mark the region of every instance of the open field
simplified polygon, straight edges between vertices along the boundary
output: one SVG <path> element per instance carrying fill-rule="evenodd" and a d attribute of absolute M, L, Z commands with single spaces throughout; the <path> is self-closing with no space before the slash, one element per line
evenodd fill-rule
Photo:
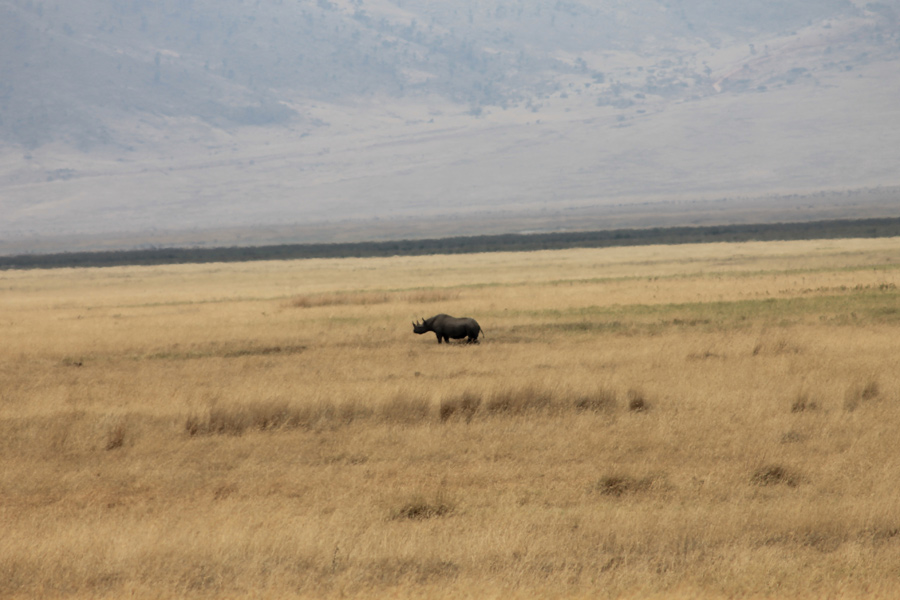
<path fill-rule="evenodd" d="M 900 584 L 900 459 L 895 446 L 900 423 L 900 238 L 689 245 L 462 255 L 0 272 L 0 520 L 0 596 L 5 597 L 591 597 L 893 597 Z M 410 321 L 440 312 L 477 317 L 487 335 L 480 345 L 438 345 L 433 335 L 413 336 Z"/>

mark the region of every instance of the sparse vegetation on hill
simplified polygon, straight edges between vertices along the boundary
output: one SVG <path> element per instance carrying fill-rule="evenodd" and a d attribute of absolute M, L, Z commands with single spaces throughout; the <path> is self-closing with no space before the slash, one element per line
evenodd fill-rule
<path fill-rule="evenodd" d="M 383 93 L 394 97 L 438 94 L 470 107 L 501 106 L 523 102 L 535 106 L 551 94 L 568 89 L 562 78 L 576 74 L 595 84 L 610 86 L 609 98 L 635 102 L 624 90 L 660 94 L 681 93 L 680 86 L 708 79 L 704 73 L 677 65 L 678 57 L 647 72 L 645 84 L 606 82 L 594 56 L 602 52 L 641 52 L 650 37 L 670 46 L 696 39 L 707 45 L 719 44 L 723 36 L 751 41 L 760 36 L 780 34 L 822 19 L 846 17 L 860 12 L 849 3 L 838 1 L 755 2 L 740 9 L 696 0 L 674 3 L 643 0 L 636 2 L 456 2 L 446 5 L 427 2 L 337 2 L 314 0 L 249 3 L 236 0 L 163 3 L 150 1 L 112 2 L 105 0 L 6 0 L 0 4 L 0 60 L 3 66 L 1 139 L 33 147 L 69 137 L 85 148 L 117 140 L 113 120 L 129 114 L 161 114 L 173 117 L 196 117 L 218 126 L 280 124 L 299 115 L 281 103 L 298 100 L 341 101 Z"/>

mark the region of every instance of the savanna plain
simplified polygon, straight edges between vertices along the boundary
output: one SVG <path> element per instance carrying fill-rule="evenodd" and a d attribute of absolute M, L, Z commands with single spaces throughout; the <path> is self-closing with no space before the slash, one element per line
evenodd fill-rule
<path fill-rule="evenodd" d="M 437 256 L 0 272 L 0 597 L 130 597 L 664 598 L 890 598 L 900 590 L 900 239 L 881 239 L 689 245 Z M 486 333 L 479 344 L 438 344 L 433 334 L 413 335 L 411 321 L 442 312 L 476 318 Z"/>

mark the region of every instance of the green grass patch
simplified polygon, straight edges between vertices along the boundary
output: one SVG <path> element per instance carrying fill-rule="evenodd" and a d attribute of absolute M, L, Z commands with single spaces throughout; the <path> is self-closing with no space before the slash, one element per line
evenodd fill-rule
<path fill-rule="evenodd" d="M 534 330 L 578 333 L 643 334 L 656 334 L 675 329 L 698 329 L 708 331 L 734 330 L 752 325 L 788 326 L 812 319 L 840 324 L 884 324 L 900 322 L 900 294 L 894 286 L 867 286 L 863 288 L 849 288 L 841 292 L 817 296 L 651 305 L 643 304 L 608 306 L 594 306 L 521 312 L 518 316 L 531 317 L 541 323 L 516 326 L 511 330 Z"/>

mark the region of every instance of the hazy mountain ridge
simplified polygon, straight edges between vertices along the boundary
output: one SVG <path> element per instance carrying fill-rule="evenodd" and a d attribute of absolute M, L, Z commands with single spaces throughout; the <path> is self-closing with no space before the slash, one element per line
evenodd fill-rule
<path fill-rule="evenodd" d="M 590 55 L 606 51 L 657 54 L 660 47 L 716 45 L 782 33 L 826 18 L 839 19 L 864 13 L 844 0 L 742 3 L 733 6 L 699 0 L 588 2 L 377 2 L 266 2 L 198 0 L 117 2 L 113 0 L 9 0 L 2 4 L 4 79 L 2 138 L 33 148 L 68 134 L 82 147 L 116 140 L 100 111 L 197 117 L 219 126 L 282 123 L 294 114 L 279 101 L 332 100 L 383 92 L 393 96 L 434 93 L 476 107 L 537 100 L 561 89 L 560 76 L 587 72 L 599 83 L 604 81 L 603 62 Z M 888 5 L 875 5 L 869 14 L 893 14 Z"/>
<path fill-rule="evenodd" d="M 900 183 L 889 174 L 899 157 L 891 127 L 900 116 L 890 99 L 900 93 L 899 3 L 854 3 L 838 0 L 723 4 L 706 0 L 425 2 L 418 0 L 220 0 L 131 0 L 0 0 L 0 203 L 8 216 L 0 235 L 8 238 L 128 231 L 206 229 L 254 225 L 419 217 L 552 209 L 636 198 L 847 188 Z"/>

